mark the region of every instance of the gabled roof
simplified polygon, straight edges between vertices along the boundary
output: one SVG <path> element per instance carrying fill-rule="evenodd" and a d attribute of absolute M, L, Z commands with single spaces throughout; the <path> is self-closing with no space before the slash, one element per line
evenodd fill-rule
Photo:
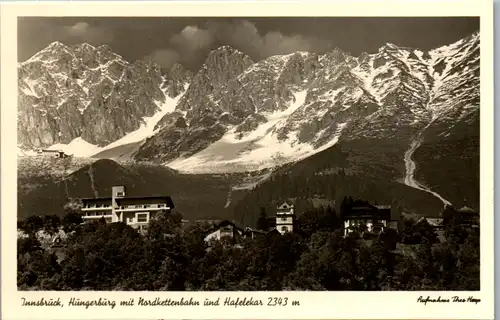
<path fill-rule="evenodd" d="M 469 207 L 465 206 L 462 207 L 462 208 L 458 210 L 458 212 L 465 213 L 477 213 L 477 211 Z"/>
<path fill-rule="evenodd" d="M 290 204 L 286 201 L 282 203 L 277 209 L 289 209 L 294 207 L 294 205 L 292 204 Z"/>
<path fill-rule="evenodd" d="M 244 232 L 244 228 L 238 225 L 233 221 L 226 220 L 222 220 L 222 221 L 214 225 L 213 227 L 206 231 L 206 235 L 207 234 L 211 233 L 225 226 L 231 225 L 236 229 L 242 232 Z"/>

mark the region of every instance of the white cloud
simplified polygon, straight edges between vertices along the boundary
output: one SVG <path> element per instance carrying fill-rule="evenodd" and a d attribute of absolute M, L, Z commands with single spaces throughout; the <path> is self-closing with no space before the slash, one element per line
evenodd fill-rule
<path fill-rule="evenodd" d="M 272 55 L 291 53 L 297 51 L 314 51 L 327 49 L 327 43 L 319 39 L 298 34 L 292 35 L 288 35 L 277 31 L 273 31 L 261 34 L 255 25 L 251 22 L 247 20 L 240 21 L 231 23 L 214 21 L 208 22 L 203 25 L 193 25 L 187 26 L 167 40 L 167 46 L 148 54 L 146 58 L 153 59 L 164 67 L 169 67 L 176 62 L 190 62 L 206 55 L 209 49 L 213 49 L 219 45 L 229 45 L 246 53 L 253 59 L 257 61 Z"/>
<path fill-rule="evenodd" d="M 96 26 L 93 26 L 88 23 L 84 21 L 79 21 L 72 25 L 63 27 L 64 32 L 66 38 L 76 38 L 81 41 L 90 42 L 97 44 L 103 44 L 110 41 L 114 37 L 110 30 Z"/>

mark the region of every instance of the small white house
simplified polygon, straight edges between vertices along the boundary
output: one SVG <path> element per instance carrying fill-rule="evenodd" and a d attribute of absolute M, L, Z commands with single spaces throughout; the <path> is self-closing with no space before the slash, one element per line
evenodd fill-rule
<path fill-rule="evenodd" d="M 218 241 L 222 239 L 233 239 L 238 240 L 244 236 L 244 230 L 236 225 L 235 223 L 227 220 L 224 220 L 218 224 L 208 231 L 207 231 L 206 235 L 204 239 L 207 242 L 214 241 Z"/>

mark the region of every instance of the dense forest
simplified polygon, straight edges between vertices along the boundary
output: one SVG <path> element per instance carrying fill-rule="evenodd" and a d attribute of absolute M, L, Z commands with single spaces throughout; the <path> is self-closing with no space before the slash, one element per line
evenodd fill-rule
<path fill-rule="evenodd" d="M 338 213 L 343 197 L 350 196 L 367 201 L 373 204 L 386 204 L 392 206 L 393 215 L 396 220 L 403 211 L 416 212 L 423 216 L 438 216 L 443 207 L 440 200 L 422 191 L 408 187 L 399 183 L 368 179 L 363 175 L 348 173 L 341 169 L 336 172 L 296 175 L 291 175 L 286 172 L 274 175 L 258 185 L 253 189 L 242 196 L 234 206 L 234 218 L 244 224 L 255 225 L 261 207 L 265 207 L 268 212 L 274 212 L 282 199 L 293 199 L 298 214 L 317 206 L 325 201 L 331 202 Z"/>
<path fill-rule="evenodd" d="M 64 217 L 50 216 L 32 216 L 18 222 L 18 228 L 24 232 L 18 239 L 17 281 L 19 290 L 162 290 L 166 291 L 233 290 L 432 290 L 479 290 L 479 232 L 455 222 L 452 212 L 448 214 L 444 241 L 439 241 L 438 236 L 425 220 L 418 222 L 404 218 L 398 231 L 390 230 L 368 240 L 355 231 L 344 238 L 340 216 L 333 207 L 310 208 L 300 216 L 297 226 L 298 232 L 282 235 L 274 231 L 254 239 L 246 238 L 237 243 L 230 239 L 207 243 L 203 240 L 208 227 L 198 223 L 185 223 L 179 213 L 161 213 L 154 218 L 146 231 L 141 232 L 122 223 L 107 224 L 101 221 L 82 225 L 79 213 L 69 206 Z M 56 246 L 51 241 L 44 243 L 37 234 L 41 231 L 50 234 L 59 233 L 61 227 L 67 236 Z M 261 210 L 259 224 L 265 220 L 265 208 Z"/>

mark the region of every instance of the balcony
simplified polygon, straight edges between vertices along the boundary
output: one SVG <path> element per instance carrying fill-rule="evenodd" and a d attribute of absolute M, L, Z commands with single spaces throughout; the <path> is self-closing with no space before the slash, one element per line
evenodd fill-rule
<path fill-rule="evenodd" d="M 111 205 L 88 205 L 81 208 L 82 211 L 87 211 L 104 210 L 110 210 L 112 209 Z"/>
<path fill-rule="evenodd" d="M 166 210 L 171 209 L 165 204 L 147 204 L 145 205 L 132 205 L 120 206 L 115 209 L 116 212 L 129 212 L 148 211 L 155 211 Z"/>

